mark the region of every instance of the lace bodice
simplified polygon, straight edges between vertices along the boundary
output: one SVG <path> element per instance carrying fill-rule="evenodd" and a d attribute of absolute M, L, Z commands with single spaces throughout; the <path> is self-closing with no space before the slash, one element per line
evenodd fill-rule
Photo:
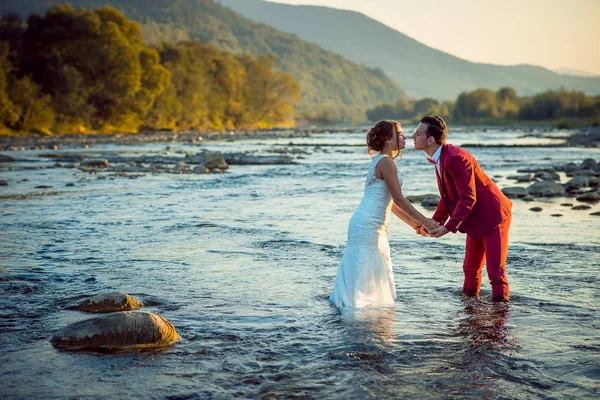
<path fill-rule="evenodd" d="M 365 184 L 365 190 L 370 186 L 378 182 L 382 182 L 385 186 L 385 182 L 380 178 L 375 173 L 378 162 L 387 156 L 382 154 L 378 154 L 373 157 L 371 162 L 369 168 Z M 401 186 L 403 183 L 403 178 L 398 168 L 398 178 Z"/>
<path fill-rule="evenodd" d="M 375 172 L 377 164 L 386 156 L 382 154 L 377 154 L 373 158 L 370 164 L 366 180 L 363 198 L 356 210 L 350 222 L 349 231 L 349 241 L 355 239 L 360 242 L 365 243 L 371 243 L 377 240 L 378 233 L 386 230 L 392 203 L 392 198 L 383 179 L 377 177 Z M 398 177 L 401 184 L 403 180 L 399 172 Z"/>

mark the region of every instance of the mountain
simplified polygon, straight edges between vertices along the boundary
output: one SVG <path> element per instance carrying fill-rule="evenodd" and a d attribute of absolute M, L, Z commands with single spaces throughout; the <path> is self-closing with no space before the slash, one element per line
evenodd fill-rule
<path fill-rule="evenodd" d="M 316 44 L 300 39 L 295 35 L 279 31 L 272 27 L 252 21 L 211 0 L 68 0 L 73 7 L 95 9 L 107 4 L 119 10 L 129 19 L 140 23 L 146 41 L 152 43 L 193 39 L 212 44 L 221 49 L 238 53 L 273 54 L 277 57 L 276 65 L 299 82 L 303 95 L 297 107 L 297 117 L 329 121 L 360 122 L 365 120 L 365 110 L 382 102 L 393 102 L 405 95 L 396 82 L 389 78 L 381 69 L 368 67 L 349 61 L 342 56 L 326 50 Z M 0 14 L 16 13 L 25 18 L 33 13 L 43 14 L 49 7 L 64 2 L 53 0 L 16 0 L 0 2 Z"/>
<path fill-rule="evenodd" d="M 506 86 L 514 88 L 520 95 L 528 95 L 562 87 L 583 91 L 591 95 L 600 94 L 600 77 L 580 77 L 561 75 L 544 68 L 529 65 L 503 66 L 470 62 L 429 47 L 360 13 L 317 6 L 296 6 L 256 0 L 218 0 L 224 5 L 253 20 L 273 26 L 277 29 L 287 32 L 341 54 L 352 61 L 381 69 L 398 83 L 410 97 L 432 97 L 440 99 L 455 99 L 460 92 L 481 87 L 495 89 Z"/>
<path fill-rule="evenodd" d="M 569 68 L 561 68 L 553 70 L 553 71 L 559 74 L 575 76 L 584 77 L 600 77 L 600 74 Z"/>

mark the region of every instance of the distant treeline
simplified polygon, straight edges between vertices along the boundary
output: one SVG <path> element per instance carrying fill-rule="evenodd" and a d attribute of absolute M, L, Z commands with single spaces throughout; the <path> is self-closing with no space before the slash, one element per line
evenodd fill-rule
<path fill-rule="evenodd" d="M 579 91 L 555 90 L 550 90 L 531 96 L 519 97 L 514 89 L 506 87 L 495 91 L 482 88 L 460 94 L 455 101 L 440 102 L 436 99 L 426 98 L 418 100 L 402 99 L 393 104 L 382 104 L 367 111 L 367 117 L 372 121 L 383 119 L 416 120 L 427 114 L 439 115 L 463 123 L 482 121 L 488 122 L 523 121 L 563 121 L 567 123 L 577 120 L 584 124 L 600 124 L 600 96 L 588 96 Z"/>
<path fill-rule="evenodd" d="M 128 20 L 117 10 L 108 6 L 93 10 L 76 10 L 69 5 L 59 5 L 47 11 L 46 16 L 30 15 L 25 26 L 17 16 L 0 17 L 0 132 L 76 133 L 81 132 L 135 132 L 141 129 L 207 129 L 262 128 L 294 124 L 293 106 L 300 98 L 300 86 L 287 74 L 275 69 L 273 57 L 229 53 L 195 40 L 149 47 L 143 46 L 140 25 Z"/>

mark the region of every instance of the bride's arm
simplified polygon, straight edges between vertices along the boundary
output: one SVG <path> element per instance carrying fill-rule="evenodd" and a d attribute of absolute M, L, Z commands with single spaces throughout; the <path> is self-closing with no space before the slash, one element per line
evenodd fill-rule
<path fill-rule="evenodd" d="M 424 226 L 428 230 L 434 230 L 438 225 L 432 219 L 427 218 L 414 208 L 410 202 L 403 196 L 397 173 L 397 168 L 395 162 L 390 158 L 383 158 L 377 165 L 376 169 L 384 180 L 395 204 L 400 211 L 407 217 Z M 399 217 L 404 220 L 400 215 Z"/>
<path fill-rule="evenodd" d="M 412 218 L 401 210 L 398 206 L 394 203 L 391 210 L 394 214 L 408 225 L 415 229 L 415 230 L 422 226 L 418 221 Z"/>

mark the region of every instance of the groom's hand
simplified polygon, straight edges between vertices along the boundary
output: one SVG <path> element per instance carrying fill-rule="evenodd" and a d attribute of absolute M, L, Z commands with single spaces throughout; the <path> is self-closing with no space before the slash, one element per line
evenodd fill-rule
<path fill-rule="evenodd" d="M 434 230 L 440 226 L 440 223 L 430 218 L 428 218 L 424 226 L 427 231 L 430 232 Z"/>
<path fill-rule="evenodd" d="M 449 232 L 449 230 L 444 226 L 439 226 L 439 227 L 428 232 L 430 237 L 438 238 L 443 236 Z"/>

